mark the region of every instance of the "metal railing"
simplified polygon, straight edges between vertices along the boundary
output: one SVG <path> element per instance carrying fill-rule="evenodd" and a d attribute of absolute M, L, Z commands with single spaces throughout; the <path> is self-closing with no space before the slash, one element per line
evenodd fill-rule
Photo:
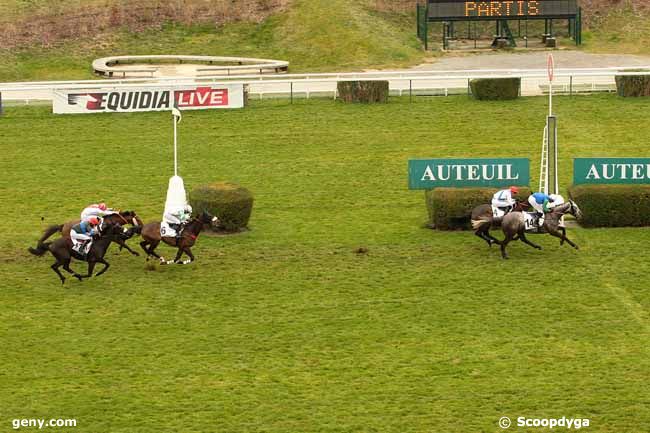
<path fill-rule="evenodd" d="M 57 90 L 92 89 L 102 88 L 119 89 L 150 87 L 180 87 L 192 85 L 228 83 L 246 85 L 249 96 L 261 99 L 268 97 L 303 97 L 308 98 L 318 96 L 336 97 L 337 82 L 362 80 L 373 81 L 388 81 L 391 95 L 427 96 L 469 93 L 469 81 L 478 78 L 521 78 L 521 92 L 523 96 L 541 95 L 548 91 L 547 73 L 545 69 L 531 70 L 507 69 L 481 70 L 405 71 L 391 71 L 356 73 L 335 73 L 264 75 L 218 76 L 204 77 L 176 77 L 149 79 L 145 78 L 108 80 L 88 80 L 0 83 L 0 87 L 4 100 L 18 100 L 23 101 L 52 99 L 53 92 Z M 646 75 L 650 73 L 650 66 L 634 67 L 634 71 L 629 71 L 630 67 L 556 69 L 554 83 L 554 92 L 570 94 L 584 92 L 615 91 L 615 76 L 625 76 Z"/>

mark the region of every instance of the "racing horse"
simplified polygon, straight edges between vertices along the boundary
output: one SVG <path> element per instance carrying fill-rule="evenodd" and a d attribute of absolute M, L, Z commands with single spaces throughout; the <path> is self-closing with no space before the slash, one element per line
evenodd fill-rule
<path fill-rule="evenodd" d="M 571 200 L 567 202 L 559 205 L 553 208 L 551 212 L 545 214 L 542 228 L 549 234 L 560 239 L 560 245 L 566 242 L 576 249 L 580 248 L 576 244 L 566 237 L 566 232 L 565 228 L 560 226 L 560 222 L 563 215 L 567 214 L 571 214 L 577 219 L 582 218 L 582 213 L 577 204 Z M 518 239 L 536 249 L 541 250 L 541 246 L 535 244 L 527 239 L 525 234 L 526 230 L 526 216 L 524 212 L 511 212 L 502 217 L 501 225 L 505 238 L 500 244 L 503 260 L 508 258 L 506 247 L 510 241 Z M 486 219 L 482 219 L 476 223 L 483 224 L 487 224 L 490 222 Z"/>
<path fill-rule="evenodd" d="M 501 223 L 501 218 L 497 218 L 493 217 L 492 206 L 491 204 L 483 204 L 474 208 L 471 213 L 471 219 L 473 228 L 475 228 L 475 235 L 487 242 L 490 247 L 491 247 L 493 243 L 500 244 L 501 242 L 489 233 L 489 229 L 493 227 L 499 227 Z M 531 206 L 528 201 L 516 201 L 511 212 L 519 212 L 528 210 Z M 485 224 L 481 223 L 477 228 L 474 227 L 475 221 L 479 221 L 482 219 L 489 219 L 491 224 Z"/>
<path fill-rule="evenodd" d="M 218 222 L 218 218 L 211 215 L 208 211 L 203 211 L 200 215 L 191 219 L 182 231 L 180 241 L 175 237 L 161 237 L 160 230 L 161 223 L 158 221 L 146 224 L 142 227 L 141 234 L 143 240 L 140 245 L 147 255 L 147 260 L 152 256 L 158 258 L 162 264 L 188 264 L 195 260 L 191 248 L 195 243 L 202 229 L 204 224 L 214 224 Z M 174 260 L 166 260 L 154 251 L 162 240 L 170 246 L 178 248 L 176 256 Z M 183 261 L 179 260 L 184 252 L 190 258 Z"/>
<path fill-rule="evenodd" d="M 104 224 L 109 224 L 132 225 L 135 227 L 141 227 L 144 223 L 138 216 L 135 211 L 126 211 L 118 211 L 115 213 L 103 217 L 102 222 Z M 70 238 L 70 229 L 81 221 L 79 220 L 73 220 L 63 224 L 49 226 L 44 232 L 38 242 L 37 247 L 38 248 L 50 237 L 55 233 L 60 232 L 64 238 Z M 125 241 L 131 236 L 115 238 L 115 242 L 120 246 L 120 251 L 124 248 L 132 254 L 132 255 L 139 256 L 139 252 L 131 250 Z"/>
<path fill-rule="evenodd" d="M 104 268 L 99 271 L 95 276 L 98 276 L 106 272 L 110 265 L 104 258 L 110 243 L 126 236 L 120 223 L 108 223 L 104 224 L 97 239 L 93 241 L 89 251 L 85 257 L 73 250 L 72 240 L 68 237 L 62 237 L 50 242 L 42 242 L 35 248 L 28 248 L 29 252 L 37 256 L 43 256 L 48 250 L 54 257 L 57 261 L 50 266 L 59 277 L 63 285 L 65 282 L 65 278 L 58 268 L 61 267 L 80 281 L 84 278 L 91 277 L 95 266 L 98 262 L 104 264 Z M 81 275 L 70 268 L 71 258 L 88 262 L 88 269 L 86 275 Z"/>

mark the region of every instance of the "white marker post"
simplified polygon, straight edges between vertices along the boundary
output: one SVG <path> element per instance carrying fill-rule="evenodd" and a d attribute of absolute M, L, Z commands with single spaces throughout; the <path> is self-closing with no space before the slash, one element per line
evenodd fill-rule
<path fill-rule="evenodd" d="M 549 54 L 547 62 L 547 68 L 549 83 L 549 116 L 552 116 L 552 84 L 554 77 L 554 59 L 552 54 Z"/>
<path fill-rule="evenodd" d="M 174 176 L 177 176 L 177 123 L 180 123 L 182 117 L 175 100 L 173 108 L 172 109 L 173 119 L 174 143 Z"/>

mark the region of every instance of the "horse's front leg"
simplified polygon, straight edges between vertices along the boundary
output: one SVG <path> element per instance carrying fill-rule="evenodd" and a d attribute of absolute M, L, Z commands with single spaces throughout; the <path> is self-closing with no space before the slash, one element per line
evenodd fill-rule
<path fill-rule="evenodd" d="M 185 247 L 179 245 L 177 253 L 173 261 L 168 262 L 168 264 L 171 263 L 182 264 L 184 263 L 180 260 L 183 254 L 184 250 Z"/>
<path fill-rule="evenodd" d="M 67 272 L 71 274 L 75 277 L 80 281 L 82 280 L 81 275 L 76 272 L 70 268 L 71 259 L 67 259 L 63 264 L 63 269 L 67 271 Z"/>
<path fill-rule="evenodd" d="M 542 247 L 536 244 L 535 244 L 527 239 L 524 233 L 520 233 L 519 235 L 519 239 L 523 242 L 539 250 L 543 249 L 542 248 Z"/>
<path fill-rule="evenodd" d="M 119 241 L 115 241 L 120 245 L 120 251 L 121 251 L 123 247 L 125 249 L 133 255 L 135 256 L 139 256 L 140 254 L 137 252 L 133 250 L 127 245 L 125 240 L 117 240 Z"/>
<path fill-rule="evenodd" d="M 104 268 L 96 274 L 95 273 L 95 277 L 97 277 L 106 272 L 110 265 L 108 262 L 107 262 L 102 258 L 98 260 L 97 259 L 97 263 L 101 263 L 104 264 Z"/>
<path fill-rule="evenodd" d="M 51 265 L 51 269 L 58 275 L 60 279 L 62 284 L 66 283 L 65 282 L 65 278 L 58 269 L 61 265 L 61 263 L 57 260 L 58 261 Z"/>
<path fill-rule="evenodd" d="M 565 233 L 561 233 L 558 231 L 549 231 L 549 232 L 552 236 L 557 237 L 561 239 L 561 243 L 560 243 L 562 246 L 562 242 L 565 241 L 575 249 L 579 249 L 579 248 L 576 244 L 566 237 Z"/>
<path fill-rule="evenodd" d="M 194 261 L 194 256 L 189 246 L 187 246 L 182 248 L 183 252 L 190 258 L 188 260 L 184 260 L 181 262 L 176 261 L 178 262 L 176 263 L 183 264 L 188 264 Z"/>
<path fill-rule="evenodd" d="M 95 262 L 93 261 L 89 261 L 88 264 L 88 270 L 86 275 L 84 275 L 80 276 L 80 279 L 84 278 L 88 278 L 91 277 L 95 266 Z"/>

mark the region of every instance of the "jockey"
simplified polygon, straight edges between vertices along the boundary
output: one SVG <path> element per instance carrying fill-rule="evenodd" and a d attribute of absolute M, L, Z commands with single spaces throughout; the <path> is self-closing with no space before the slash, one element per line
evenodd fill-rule
<path fill-rule="evenodd" d="M 513 196 L 517 195 L 519 191 L 516 186 L 511 186 L 510 188 L 498 191 L 493 195 L 492 202 L 492 206 L 501 210 L 505 213 L 509 212 L 513 209 L 516 202 L 515 198 Z"/>
<path fill-rule="evenodd" d="M 94 217 L 101 218 L 108 215 L 115 213 L 113 210 L 107 208 L 106 204 L 102 202 L 98 204 L 92 204 L 88 206 L 82 211 L 80 220 L 87 221 L 90 217 Z"/>
<path fill-rule="evenodd" d="M 175 230 L 177 239 L 180 239 L 183 228 L 188 221 L 190 220 L 192 212 L 192 208 L 188 203 L 183 206 L 177 208 L 165 213 L 163 216 L 163 218 L 173 230 Z"/>
<path fill-rule="evenodd" d="M 528 201 L 533 208 L 536 212 L 536 223 L 539 223 L 540 218 L 546 213 L 550 212 L 551 208 L 550 203 L 555 203 L 555 198 L 552 197 L 542 192 L 537 192 L 530 195 Z"/>
<path fill-rule="evenodd" d="M 73 245 L 73 250 L 84 256 L 87 254 L 92 243 L 92 236 L 93 236 L 99 233 L 98 227 L 99 223 L 99 218 L 95 216 L 91 216 L 86 220 L 82 221 L 71 228 L 70 235 Z"/>

